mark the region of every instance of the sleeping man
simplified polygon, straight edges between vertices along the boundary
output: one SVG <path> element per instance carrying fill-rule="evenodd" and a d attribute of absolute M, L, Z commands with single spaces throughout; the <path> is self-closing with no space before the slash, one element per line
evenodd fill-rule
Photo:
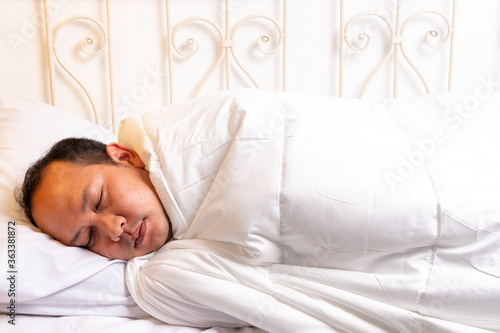
<path fill-rule="evenodd" d="M 203 327 L 224 326 L 228 327 L 255 326 L 271 332 L 391 332 L 467 332 L 500 331 L 497 309 L 500 304 L 500 166 L 500 115 L 493 102 L 487 103 L 457 131 L 443 115 L 443 103 L 461 103 L 460 97 L 428 96 L 412 101 L 395 100 L 381 103 L 302 96 L 253 90 L 243 90 L 206 96 L 122 121 L 119 131 L 119 143 L 103 144 L 83 139 L 70 139 L 59 143 L 27 173 L 22 201 L 26 212 L 42 230 L 67 245 L 85 247 L 104 256 L 128 260 L 126 283 L 135 302 L 151 315 L 169 324 Z"/>
<path fill-rule="evenodd" d="M 171 235 L 170 223 L 140 158 L 136 153 L 116 143 L 106 145 L 95 140 L 70 138 L 61 141 L 52 147 L 51 151 L 31 167 L 26 175 L 23 190 L 23 206 L 28 217 L 42 231 L 69 246 L 81 246 L 108 258 L 128 260 L 156 250 L 168 241 Z"/>

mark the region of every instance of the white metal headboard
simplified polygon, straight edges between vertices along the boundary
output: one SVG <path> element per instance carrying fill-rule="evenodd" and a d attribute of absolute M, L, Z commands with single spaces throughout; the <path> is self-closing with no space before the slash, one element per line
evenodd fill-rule
<path fill-rule="evenodd" d="M 365 82 L 360 89 L 359 97 L 363 97 L 365 91 L 372 79 L 388 61 L 393 55 L 393 97 L 397 97 L 398 93 L 399 59 L 399 53 L 415 72 L 425 88 L 426 93 L 431 93 L 429 85 L 424 77 L 408 55 L 405 49 L 405 34 L 407 26 L 411 24 L 413 20 L 422 15 L 431 14 L 442 20 L 446 25 L 445 36 L 440 42 L 435 43 L 430 40 L 435 39 L 439 36 L 439 31 L 431 29 L 426 31 L 425 37 L 425 41 L 428 46 L 434 48 L 441 48 L 449 42 L 449 51 L 448 90 L 451 90 L 452 80 L 453 57 L 454 49 L 453 36 L 455 20 L 456 0 L 452 0 L 452 13 L 450 18 L 438 11 L 426 9 L 418 11 L 412 14 L 402 23 L 400 10 L 401 8 L 400 0 L 397 0 L 396 13 L 394 26 L 383 16 L 378 13 L 370 12 L 359 13 L 353 17 L 344 25 L 343 21 L 344 19 L 343 10 L 341 9 L 341 20 L 340 25 L 341 35 L 346 43 L 340 43 L 339 47 L 342 55 L 345 45 L 356 51 L 361 51 L 367 47 L 370 41 L 370 35 L 364 32 L 358 33 L 357 38 L 366 42 L 363 46 L 357 47 L 351 43 L 347 37 L 347 32 L 356 21 L 362 17 L 373 16 L 381 20 L 387 27 L 391 43 L 383 59 L 369 75 Z M 340 57 L 339 76 L 339 96 L 342 96 L 343 68 L 343 57 Z M 342 9 L 344 1 L 339 1 Z"/>
<path fill-rule="evenodd" d="M 416 94 L 452 89 L 455 18 L 456 6 L 455 0 L 437 1 L 437 8 L 419 8 L 413 0 L 381 1 L 386 3 L 385 7 L 377 8 L 378 1 L 372 1 L 374 7 L 361 10 L 350 5 L 356 1 L 340 0 L 321 1 L 329 10 L 330 26 L 314 31 L 314 22 L 305 20 L 303 15 L 297 15 L 297 3 L 301 1 L 313 9 L 319 3 L 301 0 L 275 0 L 266 2 L 272 9 L 272 13 L 262 13 L 256 7 L 262 5 L 257 2 L 252 11 L 239 13 L 238 9 L 250 4 L 248 0 L 203 0 L 217 5 L 219 17 L 209 17 L 178 9 L 184 0 L 157 0 L 162 5 L 163 26 L 159 28 L 158 44 L 164 43 L 163 63 L 159 65 L 164 71 L 161 84 L 166 103 L 172 103 L 185 98 L 196 96 L 204 92 L 216 73 L 222 72 L 221 79 L 215 80 L 219 89 L 231 89 L 242 85 L 273 90 L 298 90 L 293 68 L 297 66 L 297 55 L 312 53 L 319 59 L 323 54 L 305 45 L 310 37 L 320 35 L 321 43 L 330 47 L 333 55 L 323 73 L 332 84 L 331 95 L 342 97 L 364 97 L 367 91 L 378 85 L 373 82 L 380 76 L 392 93 L 388 96 L 398 97 L 402 83 L 401 76 L 410 77 Z M 116 74 L 118 70 L 116 64 L 115 41 L 125 39 L 120 30 L 113 29 L 112 20 L 122 14 L 110 0 L 103 0 L 100 15 L 71 15 L 55 23 L 52 13 L 55 1 L 60 5 L 67 4 L 68 0 L 42 0 L 46 57 L 49 87 L 49 103 L 57 105 L 58 86 L 55 77 L 67 74 L 88 101 L 96 122 L 115 130 L 120 117 L 115 109 L 117 102 Z M 72 26 L 81 29 L 89 29 L 89 34 L 80 39 L 79 52 L 75 57 L 99 57 L 103 70 L 99 73 L 105 82 L 102 93 L 111 118 L 110 124 L 99 120 L 103 106 L 98 107 L 94 101 L 94 95 L 73 70 L 74 66 L 81 68 L 76 62 L 67 63 L 60 51 L 68 45 L 68 37 L 60 36 Z M 188 62 L 200 56 L 200 48 L 203 43 L 216 43 L 213 48 L 212 63 L 193 80 L 190 96 L 178 96 L 176 78 L 189 76 L 179 68 L 197 68 Z M 430 63 L 434 64 L 428 72 L 434 72 L 437 65 L 445 78 L 432 87 L 423 70 Z M 269 77 L 255 77 L 252 70 L 264 63 L 264 57 L 271 57 L 273 70 L 268 73 Z M 437 59 L 416 63 L 414 53 L 429 55 L 431 50 L 440 49 Z M 250 28 L 267 31 L 255 37 L 249 32 Z M 254 45 L 253 51 L 243 47 L 250 39 Z M 305 67 L 313 65 L 317 58 L 309 58 L 310 63 L 300 63 Z M 253 54 L 242 61 L 242 50 Z M 367 61 L 359 55 L 365 52 L 370 54 Z M 272 78 L 273 84 L 261 84 Z M 248 66 L 248 58 L 256 62 Z M 200 39 L 197 34 L 203 35 L 206 39 Z M 146 91 L 148 86 L 144 84 L 142 88 Z M 137 87 L 137 96 L 142 91 Z M 423 26 L 425 33 L 420 33 Z"/>

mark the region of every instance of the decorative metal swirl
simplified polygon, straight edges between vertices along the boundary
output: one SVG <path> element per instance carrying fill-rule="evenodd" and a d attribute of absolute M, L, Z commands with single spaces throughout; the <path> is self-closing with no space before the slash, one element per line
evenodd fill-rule
<path fill-rule="evenodd" d="M 440 18 L 446 23 L 447 29 L 446 34 L 442 41 L 434 44 L 431 39 L 435 39 L 440 36 L 437 30 L 427 30 L 425 35 L 425 39 L 426 43 L 429 47 L 435 48 L 439 48 L 446 44 L 451 36 L 452 30 L 450 24 L 444 15 L 438 12 L 429 10 L 423 10 L 418 12 L 417 12 L 408 18 L 403 25 L 401 31 L 401 35 L 404 35 L 407 25 L 413 21 L 417 17 L 426 14 L 431 14 L 436 15 Z M 428 85 L 421 73 L 407 55 L 403 44 L 401 44 L 400 48 L 403 56 L 414 71 L 418 76 L 424 86 L 427 93 L 431 92 Z"/>
<path fill-rule="evenodd" d="M 189 45 L 192 48 L 194 45 L 194 49 L 192 52 L 188 53 L 183 52 L 175 43 L 176 38 L 175 37 L 179 29 L 188 24 L 195 22 L 199 22 L 206 23 L 210 26 L 214 28 L 218 34 L 218 35 L 221 40 L 223 35 L 220 28 L 215 24 L 209 20 L 205 18 L 201 17 L 191 17 L 181 21 L 181 22 L 177 24 L 173 30 L 172 35 L 172 45 L 176 51 L 176 52 L 185 57 L 190 57 L 194 56 L 197 52 L 199 48 L 198 40 L 192 37 L 186 40 L 185 44 Z"/>
<path fill-rule="evenodd" d="M 261 15 L 250 15 L 238 22 L 234 28 L 232 34 L 231 39 L 234 40 L 237 32 L 241 26 L 251 20 L 258 19 L 262 19 L 267 21 L 273 24 L 279 34 L 279 38 L 275 46 L 271 50 L 267 51 L 262 47 L 265 44 L 269 43 L 271 39 L 269 36 L 265 35 L 260 36 L 257 40 L 256 45 L 259 51 L 266 54 L 271 54 L 278 50 L 282 42 L 283 37 L 283 33 L 279 23 L 275 20 L 269 17 Z"/>
<path fill-rule="evenodd" d="M 214 28 L 217 33 L 220 40 L 223 40 L 223 35 L 221 29 L 215 24 L 209 20 L 205 18 L 201 17 L 192 17 L 184 20 L 177 24 L 173 30 L 171 43 L 174 48 L 176 52 L 185 57 L 192 57 L 199 51 L 199 45 L 198 40 L 192 37 L 186 40 L 186 44 L 195 48 L 192 52 L 188 53 L 182 52 L 175 42 L 176 38 L 175 37 L 178 30 L 182 27 L 186 25 L 194 22 L 198 22 L 207 23 L 210 27 Z M 209 70 L 202 79 L 197 88 L 194 96 L 197 96 L 199 92 L 206 82 L 211 76 L 215 71 L 222 61 L 224 57 L 224 52 L 222 48 L 221 51 L 215 63 Z"/>
<path fill-rule="evenodd" d="M 443 39 L 439 42 L 433 41 L 440 36 L 437 30 L 427 30 L 425 36 L 425 41 L 428 46 L 434 48 L 439 48 L 446 44 L 451 39 L 452 29 L 449 21 L 442 13 L 432 10 L 422 10 L 413 14 L 405 20 L 400 31 L 394 29 L 389 21 L 381 15 L 377 13 L 369 12 L 361 13 L 351 18 L 345 26 L 344 34 L 344 38 L 346 45 L 355 51 L 362 51 L 370 44 L 370 37 L 368 33 L 362 32 L 357 34 L 358 40 L 364 41 L 363 45 L 359 47 L 352 44 L 348 37 L 348 32 L 353 24 L 361 18 L 368 16 L 372 16 L 384 22 L 388 30 L 391 46 L 383 58 L 369 75 L 362 87 L 360 91 L 359 98 L 363 97 L 365 90 L 375 76 L 387 62 L 394 53 L 395 59 L 395 72 L 394 93 L 396 96 L 397 74 L 397 70 L 396 47 L 399 47 L 404 58 L 415 72 L 422 83 L 427 93 L 431 92 L 423 76 L 417 68 L 414 63 L 407 54 L 404 46 L 406 30 L 409 24 L 413 22 L 418 17 L 427 14 L 435 15 L 439 18 L 443 20 L 447 27 L 446 33 Z"/>
<path fill-rule="evenodd" d="M 259 36 L 257 40 L 256 45 L 257 49 L 261 52 L 268 55 L 272 54 L 277 51 L 282 43 L 283 37 L 283 32 L 278 22 L 271 18 L 265 16 L 259 15 L 251 15 L 239 21 L 232 31 L 231 40 L 235 41 L 237 32 L 242 25 L 251 20 L 257 19 L 261 19 L 266 20 L 272 23 L 277 30 L 279 37 L 276 45 L 269 50 L 265 50 L 262 46 L 270 42 L 271 38 L 266 35 Z M 245 74 L 252 82 L 256 88 L 260 88 L 254 79 L 244 68 L 241 64 L 234 51 L 234 48 L 231 48 L 231 53 L 234 60 L 237 65 Z"/>
<path fill-rule="evenodd" d="M 58 25 L 54 32 L 53 43 L 52 47 L 56 60 L 66 73 L 78 84 L 85 94 L 90 103 L 91 104 L 94 116 L 94 120 L 97 124 L 98 120 L 97 111 L 93 101 L 89 93 L 82 83 L 77 78 L 74 73 L 70 71 L 67 65 L 65 65 L 58 53 L 57 48 L 57 42 L 60 32 L 69 24 L 75 21 L 80 20 L 91 22 L 97 26 L 103 38 L 99 39 L 103 42 L 95 48 L 94 43 L 95 38 L 88 36 L 83 38 L 80 42 L 80 50 L 86 55 L 91 56 L 95 56 L 101 53 L 106 48 L 107 34 L 104 27 L 96 20 L 87 16 L 73 16 L 66 19 Z M 94 49 L 90 48 L 94 46 Z"/>
<path fill-rule="evenodd" d="M 359 51 L 363 50 L 368 47 L 370 41 L 370 37 L 368 33 L 362 32 L 357 34 L 359 40 L 361 40 L 365 42 L 362 47 L 357 47 L 352 44 L 347 37 L 348 36 L 348 32 L 352 24 L 358 20 L 363 17 L 372 16 L 382 20 L 389 31 L 389 36 L 394 36 L 393 28 L 390 22 L 384 17 L 377 13 L 369 12 L 364 12 L 366 13 L 361 13 L 351 18 L 348 22 L 345 27 L 344 35 L 344 39 L 349 47 L 355 51 Z M 394 52 L 395 44 L 391 42 L 391 46 L 383 58 L 369 75 L 361 89 L 359 97 L 362 98 L 367 87 L 371 81 L 381 69 L 384 65 L 389 59 Z"/>
<path fill-rule="evenodd" d="M 251 20 L 261 19 L 272 23 L 278 32 L 279 38 L 275 45 L 269 49 L 264 47 L 271 41 L 270 37 L 266 35 L 259 36 L 256 43 L 257 50 L 265 54 L 271 54 L 277 51 L 281 45 L 284 34 L 278 22 L 271 18 L 261 15 L 250 15 L 239 21 L 232 30 L 230 39 L 226 40 L 223 35 L 222 29 L 218 27 L 214 22 L 202 17 L 192 17 L 185 19 L 176 25 L 172 32 L 171 43 L 175 51 L 180 55 L 186 57 L 192 57 L 199 51 L 199 44 L 197 39 L 193 37 L 188 38 L 184 43 L 193 49 L 189 52 L 182 51 L 176 42 L 176 35 L 180 29 L 188 24 L 196 22 L 200 22 L 208 25 L 215 30 L 221 46 L 219 54 L 215 62 L 202 79 L 195 90 L 194 97 L 198 95 L 200 91 L 208 80 L 219 67 L 225 58 L 228 62 L 229 56 L 228 49 L 230 49 L 232 58 L 238 67 L 254 85 L 257 89 L 259 87 L 256 81 L 244 67 L 234 52 L 236 45 L 236 36 L 238 31 L 242 25 Z M 229 74 L 227 68 L 226 73 L 226 84 L 229 85 Z"/>
<path fill-rule="evenodd" d="M 348 38 L 348 31 L 353 24 L 357 21 L 363 17 L 372 16 L 384 22 L 387 27 L 389 31 L 389 37 L 394 35 L 392 27 L 390 22 L 380 14 L 372 12 L 365 12 L 354 16 L 347 23 L 345 27 L 344 35 L 344 39 L 347 45 L 352 49 L 356 51 L 360 51 L 365 49 L 368 45 L 370 41 L 370 37 L 368 33 L 364 32 L 357 33 L 358 40 L 364 41 L 364 45 L 360 47 L 357 47 L 350 42 Z"/>

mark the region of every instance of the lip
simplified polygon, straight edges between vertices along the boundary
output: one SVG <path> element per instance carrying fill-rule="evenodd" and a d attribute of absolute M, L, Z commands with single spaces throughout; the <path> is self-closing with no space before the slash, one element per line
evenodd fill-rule
<path fill-rule="evenodd" d="M 142 220 L 136 231 L 136 235 L 134 243 L 134 247 L 136 247 L 140 245 L 143 241 L 145 237 L 146 233 L 146 224 L 144 220 Z"/>

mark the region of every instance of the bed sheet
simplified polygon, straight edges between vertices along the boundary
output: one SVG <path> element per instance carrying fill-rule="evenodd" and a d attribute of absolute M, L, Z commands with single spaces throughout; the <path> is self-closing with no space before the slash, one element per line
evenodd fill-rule
<path fill-rule="evenodd" d="M 146 319 L 135 319 L 119 317 L 89 316 L 70 316 L 60 317 L 38 316 L 21 315 L 16 317 L 15 325 L 11 325 L 5 320 L 0 321 L 0 331 L 4 333 L 38 333 L 42 332 L 61 333 L 90 333 L 94 332 L 105 333 L 112 333 L 116 332 L 125 333 L 135 333 L 139 332 L 158 333 L 241 333 L 264 333 L 264 331 L 254 328 L 230 329 L 217 327 L 205 329 L 177 326 L 169 326 L 162 322 L 152 318 Z"/>

